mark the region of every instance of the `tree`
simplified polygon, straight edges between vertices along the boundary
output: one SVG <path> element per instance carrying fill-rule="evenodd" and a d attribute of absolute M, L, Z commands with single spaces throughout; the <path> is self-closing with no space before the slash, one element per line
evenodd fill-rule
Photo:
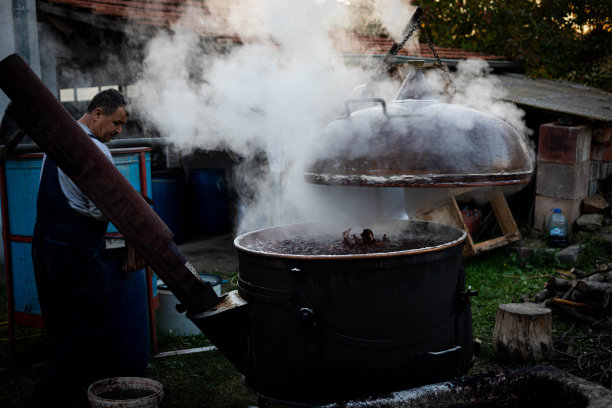
<path fill-rule="evenodd" d="M 435 44 L 442 46 L 450 46 L 502 56 L 523 62 L 527 74 L 533 77 L 563 79 L 581 82 L 612 92 L 612 0 L 575 1 L 569 0 L 416 0 L 416 4 L 424 9 L 423 22 L 429 31 Z"/>

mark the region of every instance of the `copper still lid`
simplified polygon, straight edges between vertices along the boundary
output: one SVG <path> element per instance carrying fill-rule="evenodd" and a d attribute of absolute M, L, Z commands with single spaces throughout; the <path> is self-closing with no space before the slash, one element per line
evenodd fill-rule
<path fill-rule="evenodd" d="M 310 183 L 332 185 L 404 187 L 446 187 L 503 185 L 527 183 L 531 178 L 533 166 L 525 141 L 514 127 L 499 118 L 464 106 L 444 103 L 431 99 L 421 79 L 409 76 L 398 92 L 396 99 L 388 103 L 381 99 L 368 99 L 376 105 L 349 113 L 349 104 L 364 100 L 347 101 L 347 115 L 327 125 L 313 147 L 312 156 L 316 158 L 306 167 L 305 178 Z M 406 95 L 415 99 L 405 99 Z"/>

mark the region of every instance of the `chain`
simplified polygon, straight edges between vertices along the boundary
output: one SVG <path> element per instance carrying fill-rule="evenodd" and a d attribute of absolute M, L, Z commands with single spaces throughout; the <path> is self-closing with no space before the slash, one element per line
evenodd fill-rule
<path fill-rule="evenodd" d="M 399 45 L 393 54 L 393 56 L 396 56 L 397 52 L 399 52 L 399 50 L 403 48 L 403 47 L 412 35 L 420 25 L 421 19 L 423 17 L 419 17 L 413 26 L 404 38 L 402 42 Z"/>
<path fill-rule="evenodd" d="M 423 28 L 422 30 L 425 35 L 425 38 L 427 43 L 435 58 L 438 65 L 442 70 L 446 78 L 448 83 L 451 87 L 454 95 L 456 92 L 456 87 L 453 81 L 447 66 L 441 61 L 437 52 L 434 47 L 428 28 L 423 23 Z"/>

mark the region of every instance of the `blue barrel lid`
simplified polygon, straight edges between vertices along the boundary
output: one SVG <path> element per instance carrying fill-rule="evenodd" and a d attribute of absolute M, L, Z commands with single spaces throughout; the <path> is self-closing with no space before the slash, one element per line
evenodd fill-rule
<path fill-rule="evenodd" d="M 560 208 L 555 208 L 550 210 L 554 213 L 560 213 L 562 212 Z"/>

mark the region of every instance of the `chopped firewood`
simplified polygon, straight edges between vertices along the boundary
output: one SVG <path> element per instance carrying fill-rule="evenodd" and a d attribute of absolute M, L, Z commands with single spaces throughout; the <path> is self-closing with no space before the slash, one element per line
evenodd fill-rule
<path fill-rule="evenodd" d="M 565 305 L 567 306 L 580 308 L 581 307 L 588 307 L 589 305 L 590 304 L 574 302 L 569 300 L 563 299 L 556 297 L 554 297 L 550 299 L 550 303 L 557 304 Z"/>
<path fill-rule="evenodd" d="M 572 268 L 570 271 L 570 273 L 577 277 L 581 277 L 586 275 L 586 273 L 581 270 L 576 268 Z"/>
<path fill-rule="evenodd" d="M 612 293 L 612 283 L 592 281 L 586 280 L 579 280 L 574 283 L 573 281 L 572 286 L 578 290 L 583 293 L 591 291 L 607 293 Z"/>
<path fill-rule="evenodd" d="M 594 328 L 599 328 L 601 324 L 598 320 L 585 313 L 581 313 L 578 308 L 576 308 L 564 305 L 553 303 L 549 301 L 546 302 L 546 306 L 558 312 L 562 315 L 580 323 L 588 325 Z"/>
<path fill-rule="evenodd" d="M 596 273 L 586 278 L 586 280 L 590 281 L 601 282 L 612 282 L 612 271 L 607 271 L 609 272 L 600 273 Z"/>
<path fill-rule="evenodd" d="M 609 270 L 609 267 L 607 263 L 599 262 L 597 262 L 595 266 L 595 269 L 600 272 L 605 272 Z"/>
<path fill-rule="evenodd" d="M 557 269 L 555 272 L 560 275 L 568 279 L 571 279 L 576 277 L 578 276 L 571 271 Z"/>
<path fill-rule="evenodd" d="M 553 292 L 550 290 L 545 288 L 541 291 L 535 294 L 532 298 L 534 302 L 538 303 L 543 301 L 547 299 L 553 295 Z"/>
<path fill-rule="evenodd" d="M 563 279 L 554 277 L 550 277 L 545 286 L 545 288 L 549 289 L 550 290 L 567 290 L 571 288 L 571 281 L 567 279 Z"/>

